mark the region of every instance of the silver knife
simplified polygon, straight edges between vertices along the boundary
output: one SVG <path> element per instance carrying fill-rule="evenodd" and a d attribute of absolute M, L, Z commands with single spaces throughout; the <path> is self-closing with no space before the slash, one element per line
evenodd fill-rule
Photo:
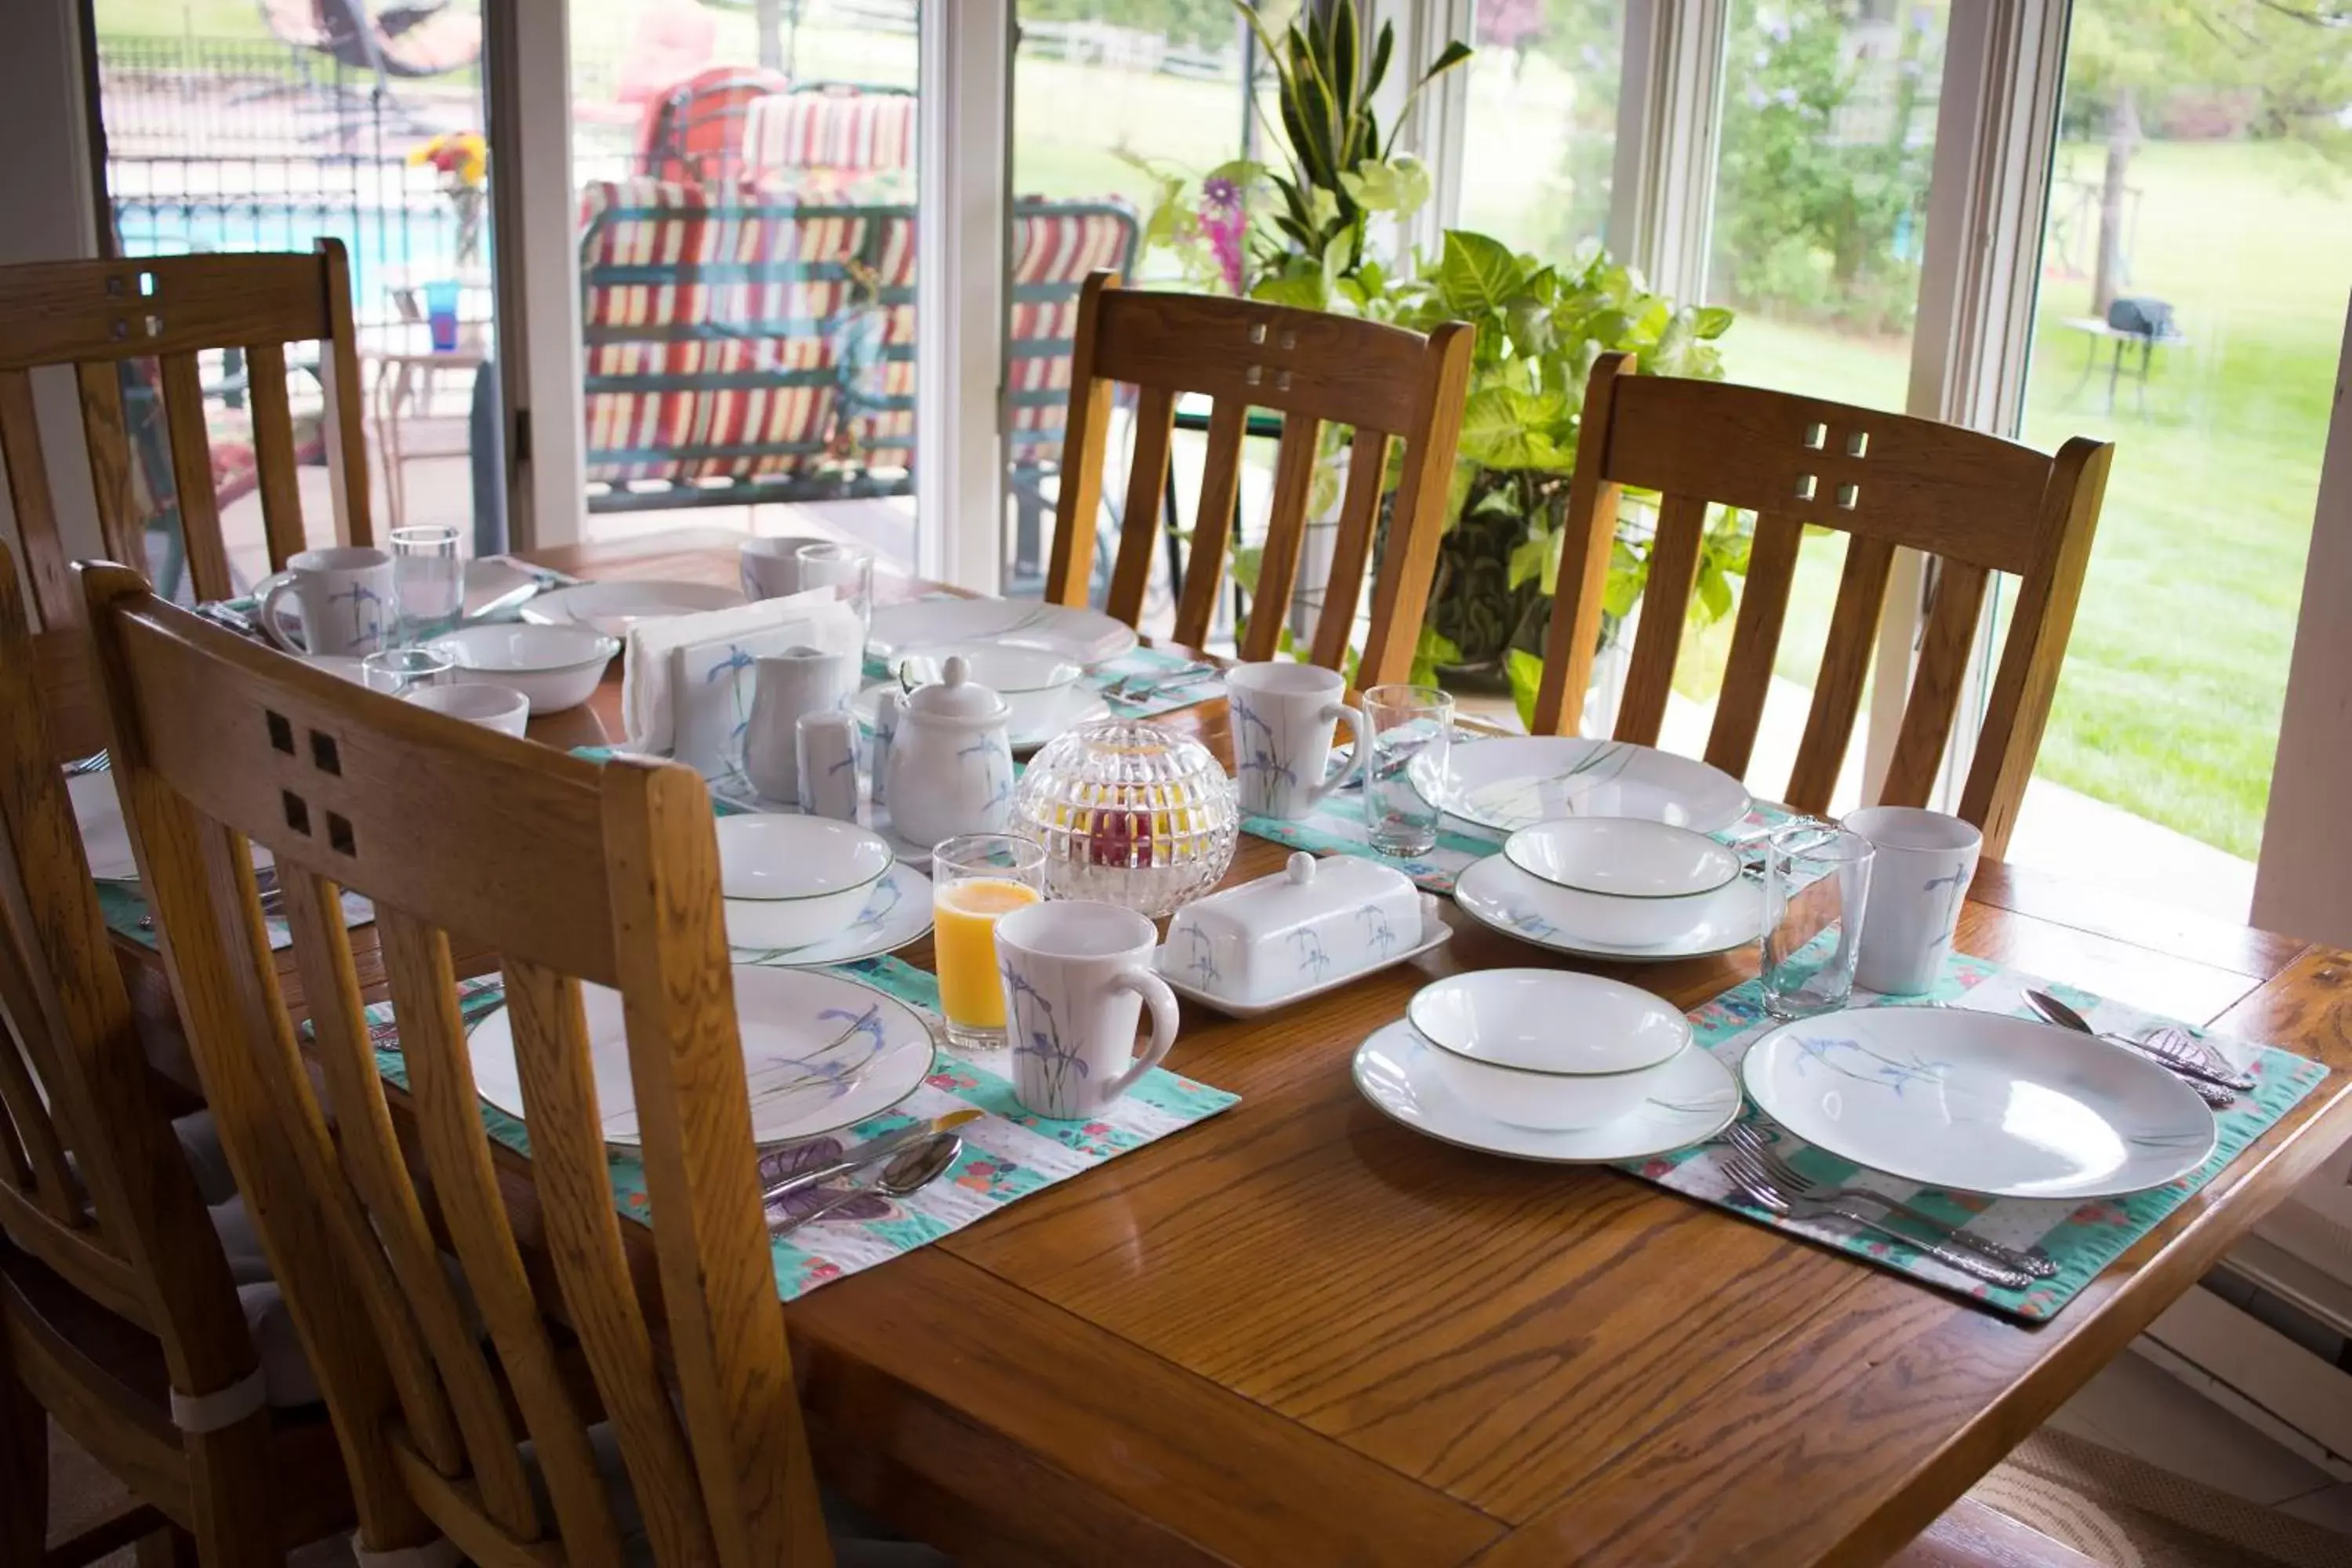
<path fill-rule="evenodd" d="M 763 1191 L 762 1203 L 772 1203 L 780 1197 L 839 1178 L 879 1161 L 887 1161 L 912 1145 L 941 1132 L 952 1131 L 980 1118 L 984 1112 L 975 1109 L 966 1109 L 913 1124 L 855 1146 L 836 1161 L 796 1173 Z"/>
<path fill-rule="evenodd" d="M 2136 1040 L 2098 1031 L 2077 1011 L 2049 993 L 2029 989 L 2025 994 L 2030 1006 L 2051 1024 L 2128 1047 L 2191 1081 L 2210 1105 L 2225 1105 L 2232 1101 L 2204 1094 L 2206 1087 L 2226 1091 L 2241 1087 L 2231 1077 Z"/>

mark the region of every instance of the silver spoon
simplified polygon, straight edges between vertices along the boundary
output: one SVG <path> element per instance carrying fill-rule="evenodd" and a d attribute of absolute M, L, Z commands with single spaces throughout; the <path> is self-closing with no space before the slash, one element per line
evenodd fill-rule
<path fill-rule="evenodd" d="M 871 1184 L 850 1185 L 830 1195 L 826 1202 L 806 1214 L 770 1226 L 771 1237 L 784 1235 L 819 1219 L 855 1197 L 874 1192 L 894 1199 L 907 1197 L 932 1182 L 951 1167 L 962 1151 L 962 1137 L 953 1133 L 941 1133 L 926 1140 L 892 1160 Z"/>

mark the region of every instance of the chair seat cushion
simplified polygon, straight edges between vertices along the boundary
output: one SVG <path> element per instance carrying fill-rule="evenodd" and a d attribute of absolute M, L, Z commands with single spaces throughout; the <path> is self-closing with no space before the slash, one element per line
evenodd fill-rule
<path fill-rule="evenodd" d="M 321 1397 L 318 1383 L 241 1194 L 211 1205 L 209 1212 L 235 1283 L 264 1376 L 268 1405 L 277 1408 L 289 1408 L 316 1403 Z"/>

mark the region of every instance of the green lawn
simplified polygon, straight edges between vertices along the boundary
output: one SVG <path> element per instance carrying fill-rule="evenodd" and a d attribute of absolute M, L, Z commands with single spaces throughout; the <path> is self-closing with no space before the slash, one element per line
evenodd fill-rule
<path fill-rule="evenodd" d="M 2103 373 L 2075 397 L 2085 340 L 2058 323 L 2089 311 L 2089 284 L 2053 269 L 2044 275 L 2024 437 L 2047 450 L 2079 434 L 2117 445 L 2096 547 L 2040 765 L 2042 775 L 2246 858 L 2258 848 L 2352 270 L 2352 203 L 2306 152 L 2279 144 L 2150 144 L 2135 159 L 2131 180 L 2144 191 L 2130 287 L 2171 300 L 2192 350 L 2159 353 L 2143 416 L 2126 382 L 2114 416 L 2105 414 Z M 1724 339 L 1730 376 L 1899 409 L 1907 385 L 1908 343 L 1867 342 L 1749 315 Z M 1834 590 L 1836 570 L 1810 541 L 1791 608 L 1780 673 L 1810 681 Z M 2100 149 L 2062 149 L 2060 174 L 2096 174 Z"/>

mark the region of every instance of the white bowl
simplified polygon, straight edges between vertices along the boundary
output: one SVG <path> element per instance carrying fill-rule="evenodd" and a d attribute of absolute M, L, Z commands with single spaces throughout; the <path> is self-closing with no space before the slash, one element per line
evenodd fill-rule
<path fill-rule="evenodd" d="M 1648 1096 L 1664 1068 L 1691 1041 L 1688 1021 L 1667 1003 L 1633 986 L 1571 972 L 1507 968 L 1464 973 L 1433 983 L 1415 994 L 1407 1016 L 1416 1033 L 1437 1048 L 1445 1082 L 1480 1111 L 1514 1125 L 1564 1130 L 1598 1126 L 1633 1110 Z"/>
<path fill-rule="evenodd" d="M 1506 841 L 1503 853 L 1513 866 L 1549 886 L 1569 919 L 1559 922 L 1573 935 L 1638 947 L 1667 943 L 1687 934 L 1706 918 L 1710 897 L 1741 875 L 1740 858 L 1728 848 L 1699 832 L 1666 824 L 1633 818 L 1559 818 L 1515 831 Z"/>
<path fill-rule="evenodd" d="M 582 626 L 520 623 L 464 627 L 436 638 L 431 646 L 448 653 L 456 662 L 457 682 L 506 686 L 525 694 L 533 715 L 558 712 L 588 701 L 621 646 L 618 638 Z"/>
<path fill-rule="evenodd" d="M 722 817 L 716 823 L 725 921 L 730 946 L 750 949 L 801 948 L 839 934 L 856 921 L 876 885 L 895 862 L 886 840 L 848 822 L 812 816 L 761 814 Z"/>
<path fill-rule="evenodd" d="M 528 697 L 512 687 L 483 683 L 467 683 L 419 688 L 406 693 L 404 700 L 421 707 L 517 737 L 524 735 L 530 709 Z"/>

